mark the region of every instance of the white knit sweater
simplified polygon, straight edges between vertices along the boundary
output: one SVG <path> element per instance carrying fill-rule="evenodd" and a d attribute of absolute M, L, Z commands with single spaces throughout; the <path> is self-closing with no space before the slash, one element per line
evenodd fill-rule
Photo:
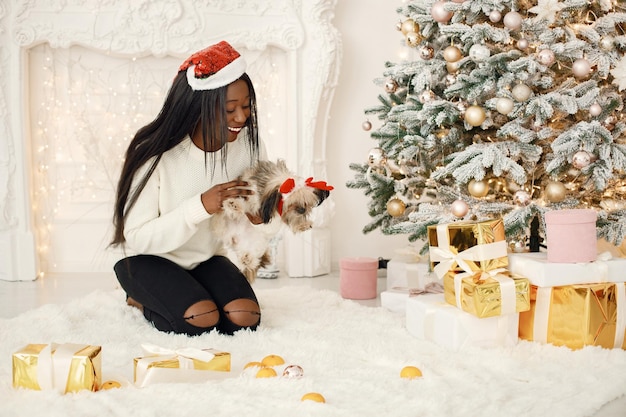
<path fill-rule="evenodd" d="M 236 141 L 227 144 L 227 162 L 226 173 L 222 168 L 222 160 L 220 151 L 215 152 L 215 167 L 213 171 L 212 156 L 208 154 L 205 162 L 205 152 L 195 146 L 188 136 L 179 145 L 164 153 L 156 168 L 135 204 L 126 217 L 124 233 L 127 249 L 134 253 L 158 255 L 171 260 L 186 269 L 191 269 L 216 254 L 222 245 L 218 236 L 213 236 L 209 226 L 210 215 L 205 209 L 201 201 L 201 194 L 214 185 L 236 179 L 250 164 L 251 158 L 244 131 Z M 133 181 L 133 189 L 146 172 L 151 160 L 137 172 Z M 260 156 L 262 160 L 266 158 L 265 147 L 261 143 Z"/>

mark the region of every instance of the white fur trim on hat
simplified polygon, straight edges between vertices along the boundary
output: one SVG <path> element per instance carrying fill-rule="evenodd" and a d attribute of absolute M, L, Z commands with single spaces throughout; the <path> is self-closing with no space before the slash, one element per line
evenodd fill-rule
<path fill-rule="evenodd" d="M 194 73 L 195 65 L 190 65 L 186 72 L 187 79 L 188 83 L 193 90 L 210 90 L 225 86 L 236 80 L 246 72 L 246 62 L 243 57 L 240 56 L 225 66 L 216 73 L 208 77 L 202 78 L 196 78 Z"/>

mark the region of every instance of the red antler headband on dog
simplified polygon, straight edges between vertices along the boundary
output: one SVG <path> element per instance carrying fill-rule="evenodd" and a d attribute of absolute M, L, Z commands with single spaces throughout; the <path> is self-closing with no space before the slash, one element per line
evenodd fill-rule
<path fill-rule="evenodd" d="M 210 90 L 225 86 L 238 79 L 246 71 L 246 63 L 239 53 L 226 41 L 222 41 L 193 54 L 180 66 L 179 71 L 186 71 L 187 79 L 188 83 L 193 90 Z"/>
<path fill-rule="evenodd" d="M 278 203 L 277 210 L 280 216 L 282 214 L 283 202 L 291 192 L 300 187 L 307 186 L 318 189 L 323 190 L 330 191 L 334 189 L 334 187 L 329 185 L 323 181 L 319 181 L 313 182 L 313 177 L 309 177 L 303 182 L 300 180 L 297 185 L 295 179 L 289 178 L 283 182 L 279 189 L 280 194 L 281 192 L 281 198 Z"/>

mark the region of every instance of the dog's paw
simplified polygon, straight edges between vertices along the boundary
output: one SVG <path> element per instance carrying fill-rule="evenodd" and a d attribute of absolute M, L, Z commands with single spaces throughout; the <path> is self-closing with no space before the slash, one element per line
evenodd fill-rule
<path fill-rule="evenodd" d="M 254 256 L 250 253 L 247 252 L 245 253 L 240 254 L 239 259 L 241 263 L 245 268 L 250 269 L 257 269 L 259 265 L 259 260 Z"/>

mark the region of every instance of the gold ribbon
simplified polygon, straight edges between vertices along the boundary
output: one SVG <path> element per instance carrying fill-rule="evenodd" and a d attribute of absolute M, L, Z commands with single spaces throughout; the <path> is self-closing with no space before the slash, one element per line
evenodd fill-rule
<path fill-rule="evenodd" d="M 429 253 L 432 262 L 440 262 L 433 268 L 440 281 L 446 273 L 451 270 L 455 263 L 468 274 L 472 274 L 474 272 L 466 261 L 484 261 L 501 257 L 507 256 L 507 246 L 505 241 L 501 241 L 485 244 L 479 244 L 458 253 L 455 248 L 451 247 L 448 233 L 447 224 L 439 224 L 436 228 L 438 246 L 429 246 Z"/>

